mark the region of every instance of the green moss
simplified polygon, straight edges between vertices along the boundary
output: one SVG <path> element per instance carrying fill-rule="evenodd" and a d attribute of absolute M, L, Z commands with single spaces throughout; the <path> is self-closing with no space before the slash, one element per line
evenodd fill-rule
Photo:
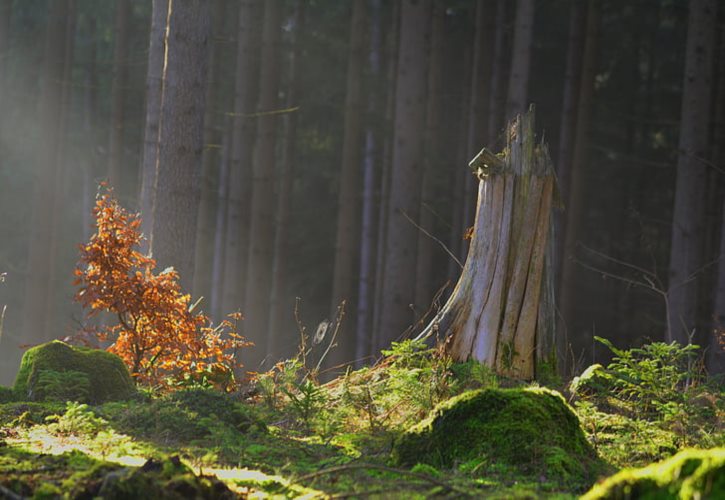
<path fill-rule="evenodd" d="M 492 463 L 503 464 L 514 467 L 522 473 L 539 475 L 582 486 L 592 477 L 599 464 L 595 453 L 587 441 L 576 416 L 558 392 L 540 388 L 521 389 L 489 389 L 466 392 L 439 405 L 428 418 L 408 430 L 396 441 L 393 451 L 394 462 L 405 465 L 425 463 L 439 467 L 450 467 L 458 463 L 476 459 L 487 459 Z"/>
<path fill-rule="evenodd" d="M 0 386 L 0 404 L 2 404 L 15 401 L 16 399 L 15 393 L 12 388 Z"/>
<path fill-rule="evenodd" d="M 46 397 L 67 397 L 69 393 L 74 397 L 82 398 L 81 402 L 98 403 L 111 400 L 122 400 L 131 397 L 135 390 L 133 382 L 125 365 L 119 357 L 105 351 L 71 346 L 58 340 L 30 348 L 23 356 L 13 389 L 18 398 L 30 400 L 42 400 Z M 90 382 L 90 386 L 87 395 L 82 394 L 82 389 L 75 389 L 68 387 L 66 392 L 59 387 L 60 382 L 72 383 L 70 379 L 77 379 L 80 374 L 84 374 Z M 75 372 L 76 375 L 68 376 L 67 372 Z M 44 372 L 56 372 L 56 376 Z M 48 396 L 49 388 L 53 394 Z M 58 373 L 67 373 L 59 377 Z"/>
<path fill-rule="evenodd" d="M 584 496 L 582 500 L 636 498 L 649 499 L 674 499 L 725 498 L 725 447 L 708 450 L 685 450 L 666 460 L 640 469 L 625 469 L 595 486 Z"/>

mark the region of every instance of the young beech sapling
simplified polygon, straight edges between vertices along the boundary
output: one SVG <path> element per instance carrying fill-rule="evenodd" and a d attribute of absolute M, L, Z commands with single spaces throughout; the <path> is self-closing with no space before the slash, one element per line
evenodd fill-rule
<path fill-rule="evenodd" d="M 80 246 L 81 256 L 75 272 L 75 285 L 81 287 L 74 298 L 88 311 L 89 318 L 104 310 L 116 316 L 118 324 L 92 328 L 89 332 L 101 341 L 113 341 L 107 350 L 123 358 L 137 382 L 166 389 L 191 384 L 203 384 L 212 385 L 224 390 L 232 390 L 236 387 L 235 375 L 241 367 L 238 357 L 239 349 L 251 344 L 236 333 L 235 323 L 242 317 L 237 312 L 214 328 L 206 314 L 194 311 L 197 303 L 190 305 L 190 295 L 183 294 L 178 283 L 178 274 L 172 267 L 155 274 L 156 261 L 139 251 L 141 219 L 138 214 L 130 214 L 119 205 L 109 190 L 98 194 L 93 212 L 97 229 L 87 244 Z"/>

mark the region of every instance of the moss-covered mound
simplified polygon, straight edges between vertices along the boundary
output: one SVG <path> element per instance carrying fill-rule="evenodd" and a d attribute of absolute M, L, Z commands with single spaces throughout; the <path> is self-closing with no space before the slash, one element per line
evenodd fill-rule
<path fill-rule="evenodd" d="M 685 450 L 666 460 L 638 469 L 625 469 L 595 486 L 584 496 L 582 500 L 639 498 L 644 499 L 686 499 L 725 498 L 725 447 L 708 450 Z"/>
<path fill-rule="evenodd" d="M 30 348 L 23 356 L 13 389 L 17 398 L 32 401 L 55 400 L 73 400 L 90 403 L 100 403 L 106 401 L 127 399 L 135 393 L 134 384 L 124 363 L 118 356 L 105 351 L 71 346 L 57 340 Z"/>
<path fill-rule="evenodd" d="M 543 388 L 512 389 L 489 389 L 466 392 L 439 405 L 428 418 L 408 430 L 396 441 L 393 451 L 393 460 L 402 465 L 425 463 L 439 467 L 449 467 L 459 463 L 477 459 L 514 467 L 526 474 L 532 474 L 583 486 L 592 478 L 598 461 L 595 453 L 587 441 L 576 416 L 559 393 Z"/>

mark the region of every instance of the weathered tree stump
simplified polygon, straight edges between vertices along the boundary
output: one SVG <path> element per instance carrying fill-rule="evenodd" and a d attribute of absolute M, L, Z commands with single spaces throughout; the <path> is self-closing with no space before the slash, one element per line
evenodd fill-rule
<path fill-rule="evenodd" d="M 528 379 L 534 376 L 535 360 L 547 350 L 540 348 L 550 334 L 552 312 L 543 277 L 555 178 L 547 146 L 544 142 L 536 143 L 534 133 L 534 107 L 526 114 L 517 116 L 509 125 L 506 132 L 507 144 L 503 152 L 496 154 L 484 149 L 469 163 L 479 181 L 476 215 L 468 256 L 459 280 L 450 299 L 418 338 L 436 334 L 446 339 L 448 351 L 455 360 L 464 361 L 473 358 L 507 376 Z M 547 310 L 539 308 L 543 302 Z"/>

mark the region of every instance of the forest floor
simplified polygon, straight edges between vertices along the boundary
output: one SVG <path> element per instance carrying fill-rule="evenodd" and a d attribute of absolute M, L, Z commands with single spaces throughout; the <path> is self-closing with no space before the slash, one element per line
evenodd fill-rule
<path fill-rule="evenodd" d="M 0 405 L 0 498 L 137 498 L 232 498 L 241 497 L 374 498 L 480 497 L 493 498 L 577 498 L 599 479 L 626 467 L 640 467 L 668 457 L 684 448 L 713 448 L 725 445 L 723 384 L 716 379 L 702 380 L 695 391 L 676 390 L 671 394 L 630 394 L 615 385 L 604 391 L 596 387 L 623 366 L 614 364 L 579 383 L 576 396 L 569 400 L 599 461 L 595 477 L 553 477 L 544 467 L 517 464 L 492 455 L 461 459 L 447 466 L 420 463 L 411 467 L 398 464 L 391 452 L 403 432 L 421 420 L 439 403 L 473 388 L 521 387 L 520 383 L 504 380 L 477 364 L 455 364 L 424 346 L 406 342 L 394 347 L 377 366 L 351 372 L 327 384 L 316 384 L 296 358 L 259 377 L 253 391 L 229 396 L 208 388 L 190 388 L 164 395 L 142 390 L 133 400 L 93 405 L 68 402 L 31 402 L 8 399 Z M 544 381 L 567 394 L 560 380 Z"/>

